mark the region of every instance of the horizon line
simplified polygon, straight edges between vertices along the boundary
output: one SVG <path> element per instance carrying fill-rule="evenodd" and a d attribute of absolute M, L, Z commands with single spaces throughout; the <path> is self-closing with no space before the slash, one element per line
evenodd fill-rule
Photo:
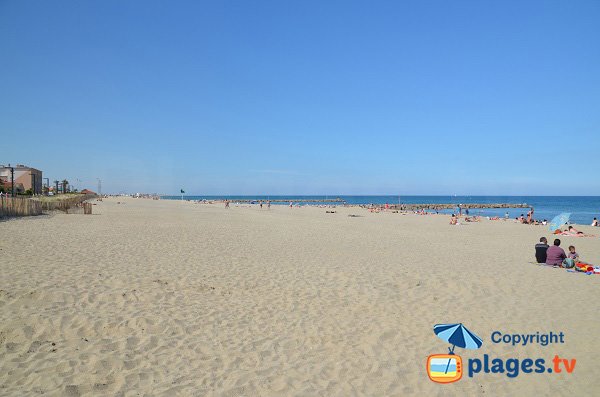
<path fill-rule="evenodd" d="M 360 194 L 262 194 L 182 194 L 139 193 L 142 194 L 155 194 L 162 197 L 217 197 L 226 196 L 249 197 L 261 196 L 284 197 L 346 197 L 350 196 L 369 197 L 453 197 L 600 197 L 600 195 L 547 195 L 517 194 L 443 194 Z M 138 194 L 136 193 L 116 193 L 119 194 Z"/>

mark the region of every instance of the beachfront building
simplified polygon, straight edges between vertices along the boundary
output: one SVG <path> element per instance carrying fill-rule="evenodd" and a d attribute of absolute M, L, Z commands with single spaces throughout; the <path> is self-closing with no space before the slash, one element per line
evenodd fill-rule
<path fill-rule="evenodd" d="M 12 178 L 14 178 L 14 188 L 15 194 L 20 193 L 24 193 L 30 189 L 35 194 L 42 194 L 42 171 L 37 169 L 20 164 L 13 166 L 7 165 L 9 166 L 0 165 L 0 178 L 2 181 L 2 186 L 6 192 L 12 192 Z M 11 178 L 11 169 L 15 171 Z"/>

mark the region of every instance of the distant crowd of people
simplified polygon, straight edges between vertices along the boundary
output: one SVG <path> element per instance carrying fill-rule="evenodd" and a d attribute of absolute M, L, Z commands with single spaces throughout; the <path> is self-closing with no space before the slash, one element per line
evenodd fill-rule
<path fill-rule="evenodd" d="M 534 225 L 545 225 L 549 224 L 547 219 L 539 220 L 534 219 L 534 209 L 532 208 L 528 211 L 526 216 L 522 214 L 514 219 L 517 223 Z M 508 218 L 508 211 L 504 217 Z"/>
<path fill-rule="evenodd" d="M 514 218 L 514 222 L 522 224 L 537 225 L 547 225 L 550 223 L 547 219 L 537 220 L 534 217 L 534 209 L 532 208 L 525 214 L 520 214 L 520 216 Z M 583 232 L 576 230 L 573 226 L 569 226 L 565 231 L 559 230 L 556 234 L 567 235 L 574 236 L 572 235 L 582 236 Z M 450 225 L 460 225 L 460 220 L 463 213 L 462 208 L 458 208 L 461 210 L 451 214 Z M 469 217 L 469 213 L 468 209 L 465 209 L 464 214 L 467 216 L 463 219 L 467 222 L 476 222 L 480 221 L 480 216 L 475 216 Z M 595 216 L 590 226 L 600 227 L 600 222 Z M 486 217 L 490 220 L 501 220 L 500 216 Z M 504 216 L 504 221 L 509 220 L 510 217 L 507 211 Z"/>
<path fill-rule="evenodd" d="M 266 202 L 262 200 L 258 200 L 260 201 L 251 201 L 250 204 L 258 204 L 261 210 L 262 208 L 263 210 L 263 205 L 266 204 L 267 209 L 270 209 L 271 207 L 271 202 L 270 200 L 266 200 Z M 229 209 L 230 207 L 230 201 L 229 199 L 225 199 L 224 201 L 224 205 L 226 209 Z M 292 207 L 292 202 L 290 202 L 290 207 Z"/>

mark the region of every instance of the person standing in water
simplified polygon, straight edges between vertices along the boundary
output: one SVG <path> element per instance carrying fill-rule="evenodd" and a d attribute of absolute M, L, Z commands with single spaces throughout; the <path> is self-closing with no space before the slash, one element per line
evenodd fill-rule
<path fill-rule="evenodd" d="M 527 214 L 527 222 L 528 224 L 532 224 L 534 220 L 533 217 L 534 211 L 532 207 L 529 212 Z"/>

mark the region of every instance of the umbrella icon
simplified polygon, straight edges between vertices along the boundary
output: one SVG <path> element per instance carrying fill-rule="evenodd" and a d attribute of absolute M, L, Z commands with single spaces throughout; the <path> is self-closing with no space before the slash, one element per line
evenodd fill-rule
<path fill-rule="evenodd" d="M 458 324 L 438 324 L 433 327 L 434 333 L 441 339 L 452 344 L 452 348 L 448 348 L 450 355 L 454 355 L 454 349 L 456 346 L 469 349 L 477 349 L 481 347 L 483 343 L 481 338 L 470 331 L 460 323 Z M 446 372 L 447 374 L 451 359 L 449 359 L 446 368 Z"/>
<path fill-rule="evenodd" d="M 554 232 L 554 231 L 558 229 L 569 221 L 571 213 L 561 213 L 561 214 L 553 218 L 549 225 L 550 225 L 550 231 Z"/>
<path fill-rule="evenodd" d="M 461 347 L 461 348 L 476 349 L 480 348 L 483 342 L 479 337 L 470 331 L 460 323 L 458 324 L 438 324 L 433 327 L 434 333 L 441 339 L 452 344 L 452 348 L 449 348 L 450 354 L 454 354 L 454 350 L 455 346 Z"/>

